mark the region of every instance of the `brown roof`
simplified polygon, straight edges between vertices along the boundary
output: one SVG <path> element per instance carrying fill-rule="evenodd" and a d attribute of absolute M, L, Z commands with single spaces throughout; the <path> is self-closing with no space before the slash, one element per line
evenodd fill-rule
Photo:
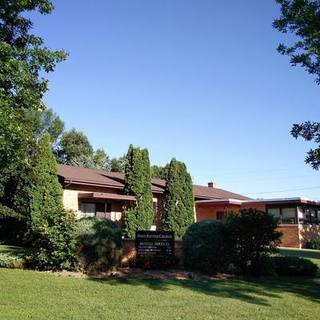
<path fill-rule="evenodd" d="M 102 170 L 77 167 L 66 165 L 58 165 L 58 174 L 62 179 L 64 184 L 79 184 L 84 185 L 106 187 L 118 189 L 124 189 L 124 174 L 116 172 L 107 172 Z M 196 199 L 223 199 L 230 198 L 242 200 L 247 200 L 247 197 L 217 188 L 211 188 L 206 186 L 194 185 L 193 190 Z M 165 189 L 166 180 L 158 179 L 152 179 L 152 192 L 157 193 L 163 193 Z"/>
<path fill-rule="evenodd" d="M 92 193 L 79 193 L 78 198 L 87 199 L 100 199 L 119 200 L 132 201 L 136 201 L 136 197 L 135 196 L 125 195 L 113 193 L 108 193 L 94 192 Z"/>
<path fill-rule="evenodd" d="M 214 188 L 210 187 L 197 185 L 193 185 L 193 191 L 196 199 L 228 199 L 233 198 L 231 199 L 246 200 L 251 199 L 245 196 L 228 191 L 218 188 L 214 187 Z"/>

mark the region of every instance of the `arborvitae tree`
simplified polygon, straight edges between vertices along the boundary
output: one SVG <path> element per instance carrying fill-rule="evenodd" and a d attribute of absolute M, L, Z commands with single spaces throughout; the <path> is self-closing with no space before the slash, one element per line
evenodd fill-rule
<path fill-rule="evenodd" d="M 170 231 L 174 231 L 177 238 L 181 238 L 185 233 L 187 229 L 194 221 L 194 198 L 192 186 L 192 180 L 190 175 L 187 171 L 185 164 L 174 159 L 172 159 L 169 165 L 165 193 L 165 208 L 164 229 Z"/>
<path fill-rule="evenodd" d="M 151 177 L 154 178 L 166 180 L 167 176 L 168 168 L 169 165 L 168 164 L 164 166 L 160 166 L 156 165 L 151 166 Z"/>
<path fill-rule="evenodd" d="M 71 268 L 74 261 L 74 242 L 73 238 L 74 218 L 73 214 L 64 210 L 62 200 L 62 188 L 58 180 L 57 171 L 57 164 L 52 151 L 49 134 L 45 134 L 38 143 L 36 155 L 33 160 L 33 183 L 30 189 L 30 226 L 29 231 L 32 243 L 36 251 L 34 258 L 34 262 L 39 269 L 54 269 Z"/>
<path fill-rule="evenodd" d="M 131 207 L 126 211 L 125 222 L 126 232 L 129 238 L 135 238 L 135 232 L 139 230 L 149 230 L 152 224 L 153 218 L 153 209 L 151 185 L 149 155 L 146 149 L 142 150 L 139 148 L 134 148 L 131 144 L 128 150 L 125 169 L 125 193 L 136 196 L 137 200 L 136 205 Z"/>

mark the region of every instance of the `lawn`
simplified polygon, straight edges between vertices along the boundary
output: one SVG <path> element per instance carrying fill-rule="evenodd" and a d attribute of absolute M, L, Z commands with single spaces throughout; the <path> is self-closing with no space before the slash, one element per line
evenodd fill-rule
<path fill-rule="evenodd" d="M 311 279 L 307 278 L 268 278 L 242 279 L 207 281 L 181 280 L 110 279 L 104 280 L 65 277 L 59 277 L 55 275 L 31 271 L 4 269 L 0 269 L 0 319 L 88 319 L 92 320 L 99 319 L 184 319 L 229 319 L 278 319 L 318 319 L 320 310 L 320 278 Z M 318 256 L 312 257 L 320 263 L 320 251 Z M 292 251 L 283 254 L 299 254 Z"/>

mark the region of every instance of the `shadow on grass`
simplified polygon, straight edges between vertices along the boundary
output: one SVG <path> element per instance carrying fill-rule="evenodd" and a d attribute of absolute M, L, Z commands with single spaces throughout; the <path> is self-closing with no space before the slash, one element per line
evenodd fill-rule
<path fill-rule="evenodd" d="M 271 298 L 282 299 L 281 294 L 287 292 L 310 301 L 320 302 L 320 292 L 319 287 L 320 283 L 319 279 L 302 278 L 296 279 L 292 278 L 276 277 L 250 278 L 240 278 L 224 280 L 178 280 L 146 279 L 135 277 L 126 277 L 124 278 L 113 279 L 107 278 L 102 279 L 94 278 L 89 278 L 89 281 L 93 281 L 110 285 L 119 286 L 117 285 L 143 286 L 153 290 L 166 291 L 176 288 L 181 288 L 191 290 L 197 293 L 217 297 L 237 299 L 247 303 L 265 306 L 272 306 Z"/>
<path fill-rule="evenodd" d="M 280 254 L 287 256 L 292 256 L 310 259 L 319 259 L 320 262 L 320 251 L 318 250 L 308 250 L 294 249 L 280 248 L 279 250 Z"/>

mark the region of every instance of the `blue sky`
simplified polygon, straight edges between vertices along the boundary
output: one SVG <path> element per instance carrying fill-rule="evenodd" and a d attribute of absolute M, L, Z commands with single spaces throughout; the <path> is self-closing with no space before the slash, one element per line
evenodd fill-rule
<path fill-rule="evenodd" d="M 163 165 L 173 157 L 185 162 L 195 182 L 203 185 L 214 179 L 219 187 L 261 198 L 299 196 L 320 199 L 319 173 L 304 164 L 305 153 L 312 147 L 311 143 L 293 139 L 289 133 L 293 123 L 308 120 L 319 121 L 320 87 L 315 84 L 314 79 L 300 67 L 291 67 L 288 58 L 280 55 L 276 52 L 277 43 L 286 38 L 271 27 L 272 22 L 279 14 L 279 9 L 273 0 L 255 1 L 136 0 L 108 1 L 104 0 L 94 1 L 56 0 L 54 13 L 49 16 L 33 15 L 35 33 L 41 34 L 50 48 L 63 48 L 70 53 L 69 59 L 57 67 L 55 73 L 50 76 L 50 91 L 45 98 L 47 104 L 55 110 L 65 122 L 67 129 L 74 127 L 86 133 L 95 148 L 102 147 L 112 156 L 122 156 L 130 143 L 149 148 L 152 163 Z"/>

